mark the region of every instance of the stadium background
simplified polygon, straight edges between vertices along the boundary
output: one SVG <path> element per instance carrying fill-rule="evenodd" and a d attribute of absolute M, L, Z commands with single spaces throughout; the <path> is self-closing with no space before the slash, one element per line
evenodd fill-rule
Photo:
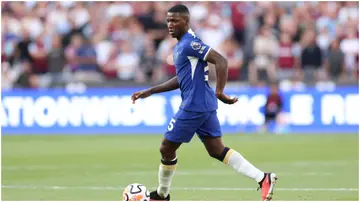
<path fill-rule="evenodd" d="M 2 141 L 2 200 L 119 200 L 121 189 L 131 182 L 139 181 L 151 188 L 156 186 L 156 172 L 159 156 L 157 148 L 169 121 L 180 103 L 179 91 L 157 95 L 133 105 L 129 99 L 133 92 L 165 81 L 175 75 L 172 59 L 172 48 L 176 41 L 168 36 L 165 18 L 167 9 L 177 2 L 26 2 L 1 2 L 2 22 L 1 71 L 2 102 L 1 109 Z M 273 169 L 284 177 L 277 197 L 281 200 L 358 200 L 358 138 L 357 134 L 360 113 L 358 91 L 359 69 L 359 2 L 182 2 L 189 7 L 191 14 L 191 27 L 204 42 L 214 47 L 229 60 L 229 78 L 226 93 L 239 96 L 239 104 L 232 106 L 221 105 L 218 112 L 227 143 L 242 152 L 255 164 L 265 169 Z M 179 152 L 182 162 L 178 177 L 174 179 L 174 194 L 176 200 L 257 200 L 259 194 L 252 190 L 253 183 L 240 177 L 237 182 L 233 180 L 233 174 L 223 166 L 207 158 L 200 142 L 195 138 L 192 144 L 186 146 Z M 257 133 L 264 121 L 262 112 L 268 90 L 268 83 L 278 81 L 285 104 L 283 113 L 269 133 Z M 254 152 L 254 148 L 274 148 L 266 153 Z M 210 82 L 214 85 L 214 72 L 210 70 Z M 216 185 L 209 177 L 219 178 Z M 75 136 L 79 134 L 94 134 L 91 136 Z M 195 166 L 192 162 L 192 158 L 199 160 Z M 286 156 L 286 151 L 291 151 L 291 157 Z M 287 135 L 274 137 L 274 133 Z M 196 184 L 188 183 L 195 178 Z"/>

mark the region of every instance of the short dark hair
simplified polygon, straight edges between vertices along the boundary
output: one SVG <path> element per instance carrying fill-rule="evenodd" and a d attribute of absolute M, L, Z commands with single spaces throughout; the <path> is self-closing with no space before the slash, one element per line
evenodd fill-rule
<path fill-rule="evenodd" d="M 177 13 L 190 14 L 190 13 L 187 7 L 186 6 L 181 4 L 178 4 L 174 6 L 169 9 L 168 12 Z"/>

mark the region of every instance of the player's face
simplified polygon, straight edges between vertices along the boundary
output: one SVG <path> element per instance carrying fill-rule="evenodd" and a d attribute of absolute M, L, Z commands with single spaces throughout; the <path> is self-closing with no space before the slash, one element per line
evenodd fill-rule
<path fill-rule="evenodd" d="M 167 22 L 169 34 L 174 38 L 178 38 L 182 36 L 184 33 L 184 32 L 186 25 L 186 21 L 183 16 L 179 13 L 172 13 L 168 12 L 167 15 Z"/>

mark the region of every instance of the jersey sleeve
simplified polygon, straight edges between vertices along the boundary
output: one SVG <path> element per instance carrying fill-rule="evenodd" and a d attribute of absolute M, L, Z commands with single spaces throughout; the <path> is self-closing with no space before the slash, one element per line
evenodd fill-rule
<path fill-rule="evenodd" d="M 201 40 L 197 39 L 192 39 L 194 40 L 189 40 L 189 42 L 187 43 L 185 48 L 187 56 L 190 56 L 198 58 L 204 60 L 202 61 L 206 61 L 209 51 L 210 53 L 211 47 L 202 42 Z"/>

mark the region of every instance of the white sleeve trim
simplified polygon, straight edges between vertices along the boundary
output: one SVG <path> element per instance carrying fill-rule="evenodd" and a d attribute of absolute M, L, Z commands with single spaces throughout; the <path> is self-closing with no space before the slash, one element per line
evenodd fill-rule
<path fill-rule="evenodd" d="M 204 61 L 207 61 L 207 57 L 209 53 L 212 48 L 213 47 L 209 47 L 208 51 L 207 52 L 204 57 Z"/>

